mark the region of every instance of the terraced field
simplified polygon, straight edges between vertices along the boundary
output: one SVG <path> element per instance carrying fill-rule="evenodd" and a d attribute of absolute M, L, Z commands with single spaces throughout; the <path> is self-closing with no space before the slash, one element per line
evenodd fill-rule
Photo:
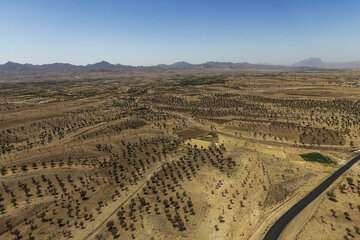
<path fill-rule="evenodd" d="M 345 85 L 360 73 L 343 71 L 321 72 L 303 72 L 219 70 L 153 72 L 149 70 L 123 74 L 97 73 L 92 78 L 70 81 L 27 83 L 2 83 L 0 91 L 0 239 L 204 239 L 261 239 L 272 224 L 295 203 L 341 166 L 343 160 L 349 159 L 360 146 L 360 129 L 359 124 L 360 100 L 358 90 Z M 325 222 L 334 225 L 334 236 L 357 239 L 359 221 L 356 214 L 359 169 L 357 165 L 350 173 L 354 181 L 345 183 L 347 191 L 352 194 L 352 210 L 346 210 L 352 220 L 335 226 L 332 217 L 327 216 L 330 208 L 340 215 L 338 208 L 345 212 L 347 199 L 339 196 L 337 188 L 344 189 L 342 183 L 335 183 L 334 190 L 323 196 L 327 205 L 313 205 L 309 211 L 313 218 L 298 222 L 298 228 L 292 230 L 301 239 L 308 239 L 313 225 L 308 223 L 325 216 Z M 319 232 L 318 239 L 323 239 Z"/>

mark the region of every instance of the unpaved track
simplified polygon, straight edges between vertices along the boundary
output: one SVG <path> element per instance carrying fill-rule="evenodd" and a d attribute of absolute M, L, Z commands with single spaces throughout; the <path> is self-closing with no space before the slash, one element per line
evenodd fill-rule
<path fill-rule="evenodd" d="M 293 147 L 294 145 L 295 144 L 284 142 L 279 142 L 266 140 L 250 138 L 242 136 L 236 135 L 235 134 L 211 128 L 211 127 L 204 125 L 196 121 L 186 114 L 185 113 L 181 113 L 170 111 L 163 111 L 174 115 L 175 115 L 191 123 L 195 126 L 204 130 L 207 131 L 215 132 L 224 136 L 231 137 L 229 138 L 244 140 L 248 142 L 256 143 L 260 143 L 268 145 L 284 146 Z M 338 145 L 319 145 L 321 146 L 316 146 L 317 149 L 330 150 L 339 149 L 337 150 L 347 149 L 347 147 L 346 146 Z M 314 147 L 310 144 L 301 144 L 306 147 L 312 148 Z M 155 110 L 154 108 L 151 109 Z"/>
<path fill-rule="evenodd" d="M 313 201 L 322 193 L 336 180 L 345 172 L 360 160 L 360 155 L 358 155 L 352 159 L 345 165 L 339 169 L 325 180 L 318 186 L 302 199 L 298 202 L 277 220 L 265 235 L 264 240 L 274 240 L 279 238 L 282 232 L 291 221 L 307 206 Z"/>

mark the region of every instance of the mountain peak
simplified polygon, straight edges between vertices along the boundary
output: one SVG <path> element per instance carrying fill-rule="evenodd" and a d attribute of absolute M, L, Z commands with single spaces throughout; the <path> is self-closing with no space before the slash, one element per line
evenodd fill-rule
<path fill-rule="evenodd" d="M 88 64 L 88 66 L 107 66 L 111 65 L 109 62 L 105 61 L 101 61 L 93 64 Z"/>
<path fill-rule="evenodd" d="M 172 64 L 169 66 L 176 67 L 187 67 L 193 65 L 184 61 L 179 61 L 177 62 Z"/>
<path fill-rule="evenodd" d="M 156 65 L 156 67 L 165 68 L 175 68 L 180 69 L 190 67 L 194 65 L 184 61 L 179 61 L 177 62 L 176 62 L 172 64 L 168 65 L 169 64 L 160 64 Z"/>
<path fill-rule="evenodd" d="M 16 66 L 21 64 L 17 63 L 14 62 L 9 61 L 5 63 L 4 66 Z"/>
<path fill-rule="evenodd" d="M 320 58 L 312 57 L 311 58 L 305 59 L 294 64 L 293 65 L 293 66 L 300 67 L 313 67 L 317 68 L 319 67 L 323 67 L 324 64 Z"/>

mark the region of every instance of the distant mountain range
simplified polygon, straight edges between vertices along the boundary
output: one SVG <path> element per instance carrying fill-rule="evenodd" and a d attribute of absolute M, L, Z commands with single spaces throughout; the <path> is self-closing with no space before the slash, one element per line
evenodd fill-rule
<path fill-rule="evenodd" d="M 177 62 L 173 64 L 162 64 L 154 66 L 133 66 L 117 64 L 113 64 L 103 61 L 93 64 L 83 65 L 74 65 L 66 63 L 58 63 L 38 65 L 28 64 L 21 64 L 12 62 L 8 62 L 0 66 L 0 74 L 27 73 L 41 72 L 60 73 L 73 73 L 90 72 L 94 71 L 99 72 L 111 72 L 131 70 L 150 69 L 148 70 L 157 69 L 161 70 L 182 69 L 227 69 L 272 69 L 295 70 L 308 70 L 331 69 L 341 69 L 360 68 L 360 62 L 336 63 L 328 63 L 322 62 L 322 60 L 318 58 L 309 58 L 296 63 L 290 66 L 261 64 L 253 64 L 245 62 L 234 63 L 232 62 L 213 62 L 213 61 L 200 64 L 192 64 L 185 62 Z"/>
<path fill-rule="evenodd" d="M 0 72 L 12 72 L 16 71 L 19 72 L 36 71 L 43 72 L 41 71 L 54 72 L 74 72 L 97 71 L 113 71 L 123 69 L 129 69 L 134 67 L 117 64 L 111 64 L 105 61 L 104 61 L 93 64 L 90 64 L 83 66 L 74 65 L 66 63 L 58 63 L 38 65 L 28 64 L 21 64 L 12 62 L 8 62 L 0 66 Z"/>
<path fill-rule="evenodd" d="M 360 61 L 354 62 L 324 62 L 319 58 L 310 58 L 303 60 L 292 65 L 292 66 L 297 67 L 311 67 L 316 68 L 335 69 L 347 69 L 360 68 Z"/>
<path fill-rule="evenodd" d="M 21 64 L 12 62 L 8 62 L 0 66 L 0 73 L 9 73 L 7 74 L 16 73 L 45 72 L 64 73 L 75 73 L 97 71 L 106 71 L 104 72 L 113 71 L 135 70 L 144 69 L 150 69 L 168 70 L 175 69 L 173 70 L 186 69 L 209 69 L 213 68 L 226 69 L 287 69 L 291 68 L 294 69 L 311 70 L 311 68 L 297 67 L 289 67 L 278 65 L 257 64 L 253 64 L 245 62 L 240 63 L 224 62 L 213 62 L 213 61 L 200 64 L 192 64 L 185 62 L 177 62 L 173 64 L 161 64 L 154 66 L 133 66 L 117 64 L 112 64 L 106 61 L 102 61 L 94 64 L 83 65 L 74 65 L 66 63 L 59 63 L 38 65 L 28 64 Z"/>

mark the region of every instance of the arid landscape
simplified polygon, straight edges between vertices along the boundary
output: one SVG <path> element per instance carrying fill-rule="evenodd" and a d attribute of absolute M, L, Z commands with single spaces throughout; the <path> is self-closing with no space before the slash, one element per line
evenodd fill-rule
<path fill-rule="evenodd" d="M 0 0 L 0 240 L 314 240 L 360 240 L 360 44 L 360 1 L 296 0 L 225 0 L 219 1 L 189 0 L 174 1 L 154 0 L 92 0 L 86 1 Z"/>
<path fill-rule="evenodd" d="M 64 73 L 40 71 L 30 73 L 13 69 L 9 72 L 2 72 L 0 83 L 0 239 L 208 239 L 262 239 L 274 222 L 292 206 L 343 165 L 360 152 L 360 70 L 333 70 L 302 68 L 239 68 L 198 66 L 191 68 L 134 68 L 114 70 L 105 68 L 72 71 Z M 300 213 L 283 232 L 281 239 L 360 239 L 360 165 L 357 163 Z"/>

